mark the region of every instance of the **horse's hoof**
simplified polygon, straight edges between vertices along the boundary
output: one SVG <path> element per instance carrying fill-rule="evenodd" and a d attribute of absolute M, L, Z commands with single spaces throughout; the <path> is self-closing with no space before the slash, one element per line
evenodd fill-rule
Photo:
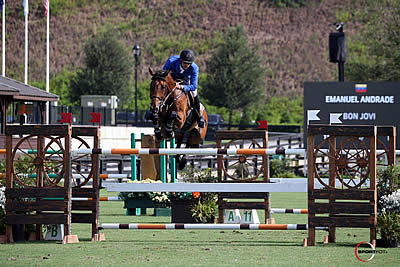
<path fill-rule="evenodd" d="M 157 132 L 156 131 L 155 136 L 157 140 L 162 140 L 163 138 L 161 132 Z"/>
<path fill-rule="evenodd" d="M 167 138 L 173 138 L 174 136 L 174 132 L 172 131 L 168 131 L 166 134 Z"/>

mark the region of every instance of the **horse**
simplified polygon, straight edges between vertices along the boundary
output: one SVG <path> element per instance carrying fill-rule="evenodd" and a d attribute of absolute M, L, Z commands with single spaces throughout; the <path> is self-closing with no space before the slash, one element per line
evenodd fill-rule
<path fill-rule="evenodd" d="M 169 140 L 176 136 L 176 148 L 180 148 L 183 142 L 185 136 L 187 136 L 185 146 L 185 148 L 198 148 L 200 144 L 204 139 L 207 132 L 208 122 L 207 111 L 201 103 L 200 111 L 206 123 L 204 128 L 198 128 L 196 111 L 190 105 L 190 100 L 188 95 L 181 90 L 175 87 L 180 83 L 175 81 L 169 70 L 165 71 L 154 71 L 149 67 L 149 71 L 152 76 L 150 90 L 151 106 L 151 110 L 153 117 L 153 123 L 156 139 L 160 141 L 163 139 Z M 187 161 L 185 155 L 176 155 L 179 171 L 185 168 Z"/>

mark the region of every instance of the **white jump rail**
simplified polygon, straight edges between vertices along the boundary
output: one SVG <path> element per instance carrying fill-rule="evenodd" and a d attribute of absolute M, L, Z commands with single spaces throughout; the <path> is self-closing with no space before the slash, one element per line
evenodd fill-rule
<path fill-rule="evenodd" d="M 186 230 L 308 230 L 308 224 L 182 224 L 178 223 L 166 224 L 139 224 L 131 223 L 133 224 L 110 223 L 102 223 L 100 230 L 107 229 L 146 230 Z M 328 227 L 315 227 L 316 230 L 328 230 Z"/>
<path fill-rule="evenodd" d="M 307 184 L 305 183 L 300 184 L 292 183 L 126 183 L 124 184 L 118 183 L 116 184 L 109 184 L 107 187 L 107 191 L 112 192 L 214 192 L 218 193 L 229 192 L 238 192 L 242 193 L 251 192 L 256 192 L 260 193 L 269 192 L 307 192 Z"/>
<path fill-rule="evenodd" d="M 258 149 L 250 149 L 230 148 L 226 149 L 220 148 L 185 148 L 179 149 L 157 148 L 99 148 L 95 149 L 85 148 L 71 150 L 74 155 L 86 154 L 115 155 L 115 154 L 130 155 L 293 155 L 306 156 L 308 150 L 302 149 L 270 149 L 266 148 Z M 319 153 L 321 156 L 324 152 L 326 154 L 330 151 L 327 149 L 320 149 Z M 358 150 L 349 150 L 348 153 L 358 153 Z M 384 153 L 386 150 L 377 150 L 377 153 Z M 400 150 L 396 150 L 396 155 L 400 155 Z"/>

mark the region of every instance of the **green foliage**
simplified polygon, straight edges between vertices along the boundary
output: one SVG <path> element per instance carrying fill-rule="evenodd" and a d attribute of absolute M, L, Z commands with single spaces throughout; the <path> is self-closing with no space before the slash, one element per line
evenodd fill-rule
<path fill-rule="evenodd" d="M 129 86 L 132 67 L 132 63 L 129 51 L 125 44 L 119 40 L 118 36 L 113 30 L 109 30 L 97 34 L 87 41 L 84 47 L 85 57 L 85 67 L 79 70 L 71 82 L 71 98 L 72 102 L 79 101 L 81 95 L 117 95 L 123 104 L 127 101 L 131 89 Z"/>
<path fill-rule="evenodd" d="M 191 209 L 192 215 L 196 222 L 204 223 L 209 222 L 216 216 L 218 212 L 217 199 L 217 193 L 201 192 L 194 192 L 192 193 L 186 193 L 186 198 L 182 197 L 178 199 L 199 199 L 196 201 Z M 204 170 L 195 169 L 191 167 L 187 167 L 181 174 L 184 182 L 197 183 L 212 183 L 217 181 L 217 177 L 212 174 L 212 169 L 208 168 Z M 179 196 L 183 194 L 174 193 Z"/>
<path fill-rule="evenodd" d="M 280 159 L 274 159 L 270 160 L 270 170 L 269 168 L 271 178 L 289 178 L 296 177 L 296 176 L 293 171 L 288 165 L 288 160 L 284 157 Z"/>
<path fill-rule="evenodd" d="M 398 166 L 388 166 L 387 168 L 379 169 L 377 177 L 377 191 L 378 199 L 391 194 L 400 188 L 400 167 Z M 382 208 L 378 202 L 378 210 L 382 210 L 383 206 Z"/>
<path fill-rule="evenodd" d="M 217 196 L 216 194 L 206 193 L 201 193 L 200 200 L 191 208 L 192 216 L 196 222 L 200 223 L 204 223 L 211 222 L 218 214 Z"/>
<path fill-rule="evenodd" d="M 229 112 L 229 122 L 232 123 L 232 114 L 233 110 L 243 110 L 262 101 L 264 97 L 264 69 L 260 58 L 256 53 L 256 51 L 248 47 L 247 38 L 242 26 L 238 26 L 229 30 L 225 36 L 224 40 L 215 51 L 207 63 L 207 68 L 208 78 L 203 89 L 203 97 L 206 97 L 210 103 L 216 106 L 228 108 Z"/>
<path fill-rule="evenodd" d="M 400 23 L 400 0 L 384 0 L 380 1 L 368 0 L 360 2 L 362 8 L 358 8 L 353 12 L 357 14 L 353 19 L 364 25 L 362 29 L 358 35 L 348 38 L 348 51 L 349 57 L 346 64 L 346 76 L 349 80 L 364 81 L 395 81 L 400 80 L 400 51 L 399 47 Z M 338 16 L 350 19 L 350 16 L 345 16 L 350 11 L 341 11 Z"/>
<path fill-rule="evenodd" d="M 386 243 L 387 245 L 391 246 L 395 246 L 399 245 L 400 241 L 400 215 L 399 213 L 391 212 L 387 213 L 383 213 L 378 215 L 378 229 L 380 233 L 382 238 Z"/>
<path fill-rule="evenodd" d="M 67 70 L 63 70 L 62 72 L 58 73 L 57 74 L 57 75 L 50 79 L 49 85 L 50 89 L 50 92 L 59 96 L 59 99 L 58 104 L 60 105 L 71 106 L 76 105 L 79 103 L 77 101 L 73 102 L 71 102 L 70 93 L 71 84 L 71 80 L 73 80 L 76 74 L 77 73 Z M 31 85 L 44 90 L 46 89 L 46 86 L 45 81 L 36 82 L 34 80 L 31 84 Z"/>
<path fill-rule="evenodd" d="M 378 199 L 378 230 L 381 235 L 382 239 L 387 245 L 392 246 L 397 246 L 400 242 L 400 178 L 400 167 L 396 166 L 389 166 L 386 168 L 378 171 L 378 177 L 377 185 Z"/>
<path fill-rule="evenodd" d="M 303 101 L 302 97 L 298 97 L 293 99 L 283 96 L 274 96 L 269 98 L 264 105 L 260 106 L 255 110 L 254 115 L 256 120 L 267 120 L 269 124 L 290 124 L 303 125 Z"/>

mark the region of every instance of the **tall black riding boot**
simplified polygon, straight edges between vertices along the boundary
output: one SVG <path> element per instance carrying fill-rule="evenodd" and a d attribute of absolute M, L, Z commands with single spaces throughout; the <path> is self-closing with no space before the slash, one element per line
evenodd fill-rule
<path fill-rule="evenodd" d="M 198 116 L 198 120 L 197 121 L 200 128 L 204 128 L 205 126 L 205 121 L 201 114 L 200 109 L 200 104 L 199 97 L 197 94 L 194 98 L 194 107 Z"/>

